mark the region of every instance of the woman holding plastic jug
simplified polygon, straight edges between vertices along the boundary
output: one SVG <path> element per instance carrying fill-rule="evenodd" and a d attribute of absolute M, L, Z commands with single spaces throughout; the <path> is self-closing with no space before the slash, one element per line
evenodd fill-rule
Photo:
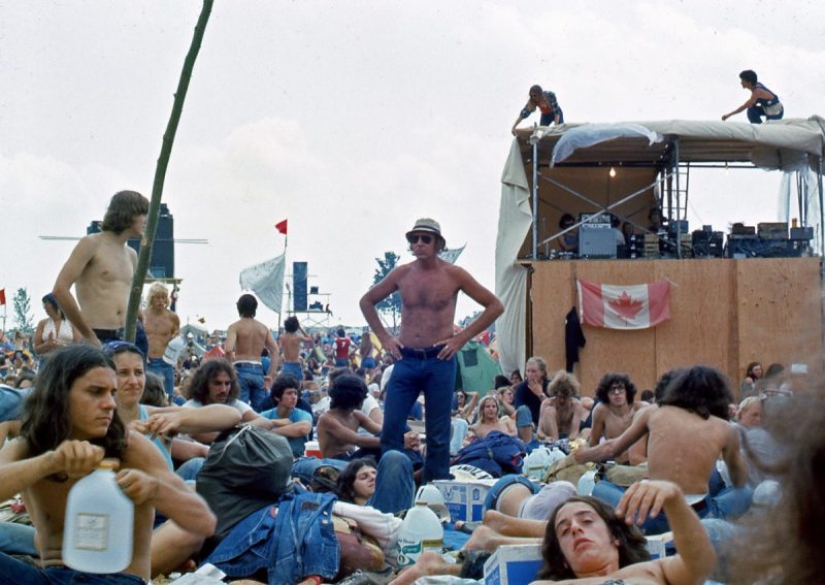
<path fill-rule="evenodd" d="M 41 568 L 36 568 L 0 553 L 0 575 L 13 576 L 21 583 L 39 582 L 57 572 L 68 580 L 80 570 L 66 568 L 62 553 L 66 506 L 69 491 L 79 480 L 95 470 L 105 456 L 120 459 L 120 467 L 114 478 L 118 487 L 134 504 L 133 552 L 127 566 L 109 579 L 110 583 L 138 584 L 150 579 L 150 547 L 152 522 L 156 508 L 187 530 L 208 537 L 214 532 L 215 518 L 206 503 L 169 469 L 161 454 L 147 439 L 126 429 L 115 413 L 116 377 L 112 361 L 99 350 L 87 346 L 75 345 L 55 351 L 41 370 L 37 386 L 30 396 L 24 408 L 21 437 L 7 443 L 0 453 L 0 501 L 21 492 L 38 532 Z"/>

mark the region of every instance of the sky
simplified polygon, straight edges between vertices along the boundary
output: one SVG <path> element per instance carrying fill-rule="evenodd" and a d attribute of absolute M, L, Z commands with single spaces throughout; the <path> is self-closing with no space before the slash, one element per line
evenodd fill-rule
<path fill-rule="evenodd" d="M 449 246 L 467 246 L 458 263 L 492 291 L 501 173 L 513 139 L 509 131 L 534 82 L 556 92 L 567 122 L 613 122 L 676 119 L 716 120 L 749 98 L 739 84 L 738 71 L 751 68 L 784 101 L 787 117 L 825 116 L 825 46 L 821 36 L 825 2 L 797 0 L 782 2 L 506 1 L 216 0 L 198 56 L 166 176 L 163 199 L 174 216 L 176 238 L 206 238 L 209 243 L 176 245 L 176 275 L 182 282 L 177 310 L 183 324 L 203 318 L 208 329 L 223 329 L 235 319 L 240 270 L 282 254 L 286 242 L 273 225 L 288 218 L 287 275 L 294 260 L 309 262 L 309 286 L 317 286 L 333 315 L 315 324 L 362 326 L 358 300 L 373 282 L 377 258 L 392 250 L 409 262 L 404 234 L 420 216 L 438 219 Z M 38 299 L 49 290 L 75 242 L 44 240 L 40 236 L 81 237 L 92 219 L 101 219 L 111 196 L 121 189 L 135 189 L 149 197 L 173 97 L 202 3 L 194 1 L 0 1 L 0 231 L 3 237 L 0 284 L 9 300 L 21 286 L 29 290 L 35 321 L 45 316 Z M 691 176 L 691 227 L 708 223 L 723 231 L 731 221 L 774 221 L 779 174 L 753 170 L 725 172 L 723 177 Z M 459 298 L 457 320 L 474 312 L 477 307 L 465 297 Z M 279 316 L 262 306 L 257 317 L 275 328 Z M 9 305 L 6 329 L 13 328 L 13 311 Z"/>

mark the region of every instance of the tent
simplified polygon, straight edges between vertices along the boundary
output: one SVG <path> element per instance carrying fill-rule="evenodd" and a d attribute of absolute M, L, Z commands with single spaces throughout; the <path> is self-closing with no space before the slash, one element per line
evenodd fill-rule
<path fill-rule="evenodd" d="M 787 179 L 786 209 L 790 210 L 794 186 L 801 225 L 817 227 L 817 249 L 821 254 L 825 240 L 825 222 L 823 218 L 823 155 L 825 151 L 825 119 L 814 116 L 807 119 L 791 119 L 759 125 L 731 122 L 677 120 L 612 124 L 567 124 L 556 127 L 541 127 L 519 135 L 513 142 L 503 171 L 496 253 L 496 293 L 505 305 L 505 313 L 497 322 L 500 366 L 507 372 L 523 367 L 526 360 L 527 278 L 529 267 L 518 263 L 519 258 L 537 260 L 541 258 L 541 247 L 564 233 L 553 233 L 539 223 L 539 186 L 540 181 L 550 184 L 557 191 L 612 212 L 625 206 L 630 217 L 642 212 L 632 207 L 630 199 L 641 196 L 668 210 L 670 217 L 678 219 L 682 211 L 686 212 L 687 185 L 681 183 L 686 168 L 693 166 L 714 166 L 741 165 L 770 170 L 775 169 L 796 177 L 795 181 Z M 584 191 L 598 183 L 598 175 L 615 166 L 633 171 L 636 189 L 621 200 L 607 201 Z"/>
<path fill-rule="evenodd" d="M 498 363 L 490 354 L 482 344 L 476 341 L 469 341 L 456 355 L 459 367 L 458 375 L 460 387 L 464 390 L 478 392 L 482 395 L 493 389 L 495 376 L 502 373 Z"/>

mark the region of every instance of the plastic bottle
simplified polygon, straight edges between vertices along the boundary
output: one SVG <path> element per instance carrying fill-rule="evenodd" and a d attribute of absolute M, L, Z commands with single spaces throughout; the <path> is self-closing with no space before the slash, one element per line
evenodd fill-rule
<path fill-rule="evenodd" d="M 417 501 L 415 506 L 409 510 L 399 530 L 398 543 L 398 552 L 397 565 L 399 569 L 414 564 L 423 552 L 430 551 L 441 553 L 443 544 L 443 528 L 435 513 L 429 509 L 425 501 Z"/>
<path fill-rule="evenodd" d="M 450 521 L 451 517 L 443 496 L 440 490 L 434 484 L 427 484 L 421 486 L 417 492 L 415 497 L 415 501 L 421 501 L 426 502 L 427 506 L 434 512 L 440 521 Z"/>
<path fill-rule="evenodd" d="M 125 495 L 115 481 L 114 469 L 118 462 L 105 459 L 94 472 L 77 482 L 69 491 L 66 509 L 62 555 L 64 564 L 75 570 L 92 573 L 117 573 L 128 567 L 132 559 L 134 508 L 133 502 Z"/>
<path fill-rule="evenodd" d="M 592 469 L 582 475 L 579 480 L 577 490 L 577 495 L 582 496 L 587 496 L 591 495 L 595 486 L 595 480 L 596 470 Z"/>
<path fill-rule="evenodd" d="M 177 336 L 168 343 L 163 356 L 163 361 L 168 364 L 173 365 L 177 365 L 179 357 L 185 346 L 185 342 L 182 336 Z"/>

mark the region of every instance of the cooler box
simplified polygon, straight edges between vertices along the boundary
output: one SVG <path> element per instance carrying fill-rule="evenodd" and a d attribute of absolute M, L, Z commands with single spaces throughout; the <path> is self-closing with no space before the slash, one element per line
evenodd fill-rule
<path fill-rule="evenodd" d="M 439 490 L 443 496 L 445 505 L 449 511 L 453 522 L 460 520 L 465 521 L 481 521 L 483 517 L 483 506 L 488 490 L 496 483 L 497 479 L 477 480 L 471 482 L 462 482 L 450 480 L 436 480 L 432 482 Z"/>
<path fill-rule="evenodd" d="M 542 564 L 541 545 L 503 545 L 498 548 L 484 564 L 484 585 L 527 585 L 536 579 L 536 575 Z"/>

